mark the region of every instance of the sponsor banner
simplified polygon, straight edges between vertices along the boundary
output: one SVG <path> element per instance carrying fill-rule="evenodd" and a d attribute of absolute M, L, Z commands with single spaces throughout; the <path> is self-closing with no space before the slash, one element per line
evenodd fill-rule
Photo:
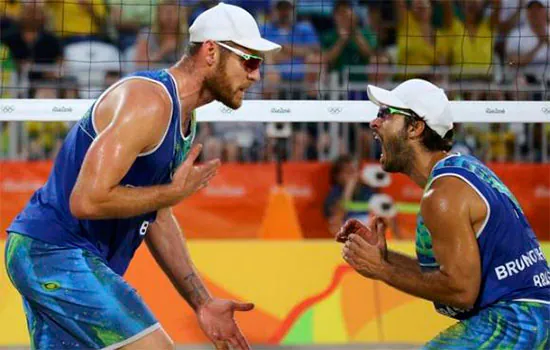
<path fill-rule="evenodd" d="M 197 109 L 197 120 L 202 121 L 215 121 L 282 122 L 368 122 L 376 117 L 378 107 L 369 101 L 356 101 L 314 100 L 310 101 L 298 100 L 245 100 L 238 110 L 231 109 L 218 102 L 213 102 Z M 546 101 L 451 101 L 451 107 L 454 121 L 458 123 L 469 122 L 546 122 L 550 122 L 550 104 Z M 87 99 L 66 100 L 52 99 L 29 100 L 3 99 L 0 103 L 0 120 L 25 120 L 60 121 L 79 120 L 95 101 Z"/>
<path fill-rule="evenodd" d="M 218 176 L 214 178 L 208 187 L 185 200 L 173 209 L 188 238 L 257 238 L 265 214 L 270 192 L 276 184 L 276 169 L 275 164 L 263 164 L 224 164 L 221 168 Z M 331 238 L 327 222 L 323 215 L 323 203 L 329 191 L 329 163 L 285 163 L 283 167 L 283 179 L 286 190 L 293 196 L 297 214 L 304 238 Z M 550 240 L 550 191 L 550 165 L 532 164 L 499 163 L 489 165 L 511 190 L 519 201 L 536 234 L 543 240 Z M 6 228 L 14 217 L 24 206 L 34 191 L 46 181 L 51 167 L 51 162 L 0 162 L 0 237 L 4 237 Z M 405 238 L 413 238 L 415 233 L 416 213 L 422 193 L 421 189 L 405 176 L 392 174 L 387 186 L 380 190 L 396 201 L 398 213 L 397 218 L 400 231 Z"/>

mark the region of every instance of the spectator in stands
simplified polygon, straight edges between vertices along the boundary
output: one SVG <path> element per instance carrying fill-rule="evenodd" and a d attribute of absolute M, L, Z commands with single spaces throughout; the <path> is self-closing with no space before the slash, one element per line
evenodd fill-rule
<path fill-rule="evenodd" d="M 46 0 L 47 5 L 53 14 L 54 34 L 60 37 L 64 46 L 65 73 L 78 79 L 80 87 L 80 97 L 87 98 L 97 98 L 103 84 L 103 76 L 102 71 L 109 67 L 119 67 L 121 59 L 118 49 L 114 44 L 117 40 L 117 33 L 109 18 L 104 0 L 80 0 L 76 1 L 62 0 Z"/>
<path fill-rule="evenodd" d="M 527 24 L 526 11 L 526 0 L 501 0 L 499 23 L 499 34 L 504 37 L 508 36 L 512 30 L 514 30 Z"/>
<path fill-rule="evenodd" d="M 71 77 L 63 77 L 60 82 L 61 83 L 60 85 L 59 98 L 66 99 L 78 99 L 79 97 L 78 81 L 75 78 Z"/>
<path fill-rule="evenodd" d="M 323 49 L 323 59 L 328 65 L 330 70 L 344 72 L 351 67 L 357 68 L 368 65 L 375 53 L 376 47 L 376 37 L 367 24 L 361 28 L 357 15 L 353 11 L 351 0 L 337 0 L 334 5 L 333 16 L 335 27 L 327 30 L 321 34 L 321 41 Z M 349 72 L 349 82 L 363 82 L 367 81 L 367 75 L 363 73 L 355 73 Z"/>
<path fill-rule="evenodd" d="M 501 0 L 501 4 L 498 35 L 495 44 L 495 51 L 497 54 L 500 61 L 499 63 L 506 69 L 507 64 L 506 53 L 506 42 L 508 37 L 512 31 L 516 31 L 519 28 L 527 24 L 525 0 Z M 501 79 L 507 79 L 504 75 Z"/>
<path fill-rule="evenodd" d="M 9 19 L 16 21 L 17 21 L 22 11 L 22 1 L 14 0 L 0 0 L 0 18 L 2 18 L 2 20 Z"/>
<path fill-rule="evenodd" d="M 320 43 L 316 32 L 309 21 L 296 21 L 296 14 L 293 0 L 275 0 L 273 4 L 273 10 L 270 21 L 265 24 L 261 31 L 266 39 L 276 42 L 282 46 L 281 50 L 273 55 L 271 59 L 273 63 L 273 69 L 277 70 L 280 77 L 280 87 L 278 94 L 280 99 L 312 99 L 317 98 L 317 89 L 316 84 L 320 71 Z M 315 136 L 311 134 L 311 130 L 317 130 L 314 124 L 301 124 L 293 123 L 294 130 L 292 138 L 292 154 L 291 159 L 296 160 L 312 159 L 315 147 L 313 141 Z M 309 67 L 310 71 L 306 72 Z"/>
<path fill-rule="evenodd" d="M 20 17 L 21 12 L 22 8 L 22 2 L 18 0 L 0 0 L 0 40 L 11 49 L 13 49 L 8 42 L 5 41 L 5 36 L 11 34 L 11 30 L 17 30 L 17 23 Z"/>
<path fill-rule="evenodd" d="M 516 84 L 519 88 L 515 95 L 516 99 L 527 99 L 544 100 L 548 99 L 548 94 L 544 95 L 541 91 L 546 91 L 550 85 L 550 70 L 549 66 L 550 50 L 550 26 L 548 2 L 544 0 L 528 0 L 525 5 L 525 14 L 526 22 L 512 30 L 506 41 L 506 50 L 509 73 L 514 77 Z M 514 124 L 516 139 L 520 145 L 521 152 L 531 158 L 530 160 L 540 160 L 544 146 L 539 142 L 541 138 L 533 138 L 528 129 L 528 124 Z M 521 88 L 529 85 L 540 90 L 528 96 L 521 92 Z M 541 135 L 544 131 L 545 124 L 534 124 L 532 133 Z"/>
<path fill-rule="evenodd" d="M 384 48 L 396 45 L 396 41 L 395 14 L 395 10 L 394 9 L 396 5 L 394 1 L 366 0 L 359 0 L 360 5 L 367 8 L 367 16 L 366 20 L 377 37 L 378 46 Z"/>
<path fill-rule="evenodd" d="M 56 77 L 59 75 L 59 69 L 48 70 L 40 67 L 33 68 L 34 64 L 43 65 L 50 65 L 61 62 L 63 58 L 63 50 L 60 40 L 52 33 L 45 29 L 48 20 L 44 4 L 39 2 L 26 2 L 22 4 L 22 12 L 17 29 L 12 31 L 6 35 L 5 40 L 11 43 L 13 48 L 13 54 L 20 68 L 27 69 L 31 69 L 29 76 L 29 80 L 37 80 Z"/>
<path fill-rule="evenodd" d="M 53 159 L 56 155 L 68 131 L 68 126 L 66 122 L 46 122 L 28 121 L 24 123 L 29 140 L 29 145 L 25 155 L 27 160 L 34 160 Z M 34 99 L 55 99 L 60 97 L 59 90 L 56 84 L 51 81 L 42 81 L 37 88 L 31 88 L 30 97 Z"/>
<path fill-rule="evenodd" d="M 361 180 L 358 167 L 354 159 L 348 155 L 342 155 L 333 162 L 330 172 L 331 188 L 325 200 L 324 207 L 324 214 L 329 223 L 329 229 L 331 233 L 336 233 L 346 220 L 353 218 L 361 221 L 366 224 L 369 219 L 369 210 L 363 208 L 355 209 L 349 204 L 354 203 L 359 207 L 365 207 L 372 196 L 378 192 L 376 190 L 368 186 Z M 390 224 L 393 233 L 396 238 L 400 238 L 400 232 L 395 219 L 391 219 Z"/>
<path fill-rule="evenodd" d="M 152 20 L 155 16 L 154 11 L 158 0 L 106 0 L 109 6 L 110 14 L 110 19 L 118 33 L 118 48 L 124 53 L 128 49 L 134 46 L 139 32 L 143 28 L 151 26 Z"/>
<path fill-rule="evenodd" d="M 16 73 L 16 67 L 9 48 L 0 42 L 0 98 L 8 98 L 16 96 L 15 91 L 14 81 Z"/>
<path fill-rule="evenodd" d="M 485 156 L 485 161 L 502 162 L 511 161 L 514 153 L 515 139 L 514 133 L 508 129 L 508 125 L 501 123 L 489 123 L 489 131 L 483 134 L 482 137 L 486 150 L 484 150 Z"/>
<path fill-rule="evenodd" d="M 265 128 L 263 123 L 239 122 L 219 122 L 217 123 L 210 123 L 202 125 L 199 133 L 199 137 L 204 144 L 204 160 L 220 158 L 225 162 L 252 162 L 262 160 L 264 156 L 265 142 Z"/>
<path fill-rule="evenodd" d="M 61 37 L 65 46 L 77 43 L 88 42 L 102 42 L 110 39 L 109 24 L 106 5 L 103 0 L 96 1 L 92 0 L 80 0 L 76 1 L 60 0 L 45 0 L 53 13 L 54 24 L 53 26 L 55 34 Z"/>
<path fill-rule="evenodd" d="M 500 13 L 500 0 L 492 0 L 485 4 L 480 0 L 463 0 L 461 3 L 461 9 L 464 14 L 464 19 L 460 20 L 457 15 L 453 16 L 452 26 L 451 30 L 456 39 L 455 45 L 452 45 L 451 56 L 451 64 L 455 67 L 460 67 L 460 73 L 457 73 L 454 77 L 462 82 L 468 81 L 475 82 L 493 80 L 493 74 L 492 67 L 495 62 L 494 51 L 494 43 L 498 33 Z M 477 100 L 481 98 L 480 94 L 473 90 L 468 98 L 469 99 Z M 486 15 L 487 5 L 490 10 L 490 16 Z M 447 12 L 450 13 L 450 5 L 447 5 Z"/>
<path fill-rule="evenodd" d="M 151 65 L 166 65 L 178 61 L 184 53 L 187 37 L 188 28 L 186 8 L 182 6 L 175 0 L 164 0 L 157 5 L 155 18 L 151 27 L 143 29 L 139 34 L 137 39 L 135 60 L 138 68 L 147 68 Z"/>
<path fill-rule="evenodd" d="M 459 153 L 463 155 L 474 155 L 474 150 L 477 149 L 477 141 L 475 135 L 469 132 L 468 126 L 462 123 L 454 123 L 454 142 L 450 153 Z"/>
<path fill-rule="evenodd" d="M 307 67 L 320 62 L 319 54 L 320 50 L 319 40 L 317 34 L 311 24 L 305 21 L 299 22 L 295 21 L 294 0 L 276 0 L 274 3 L 274 8 L 271 19 L 261 30 L 266 39 L 270 40 L 282 45 L 282 49 L 273 55 L 273 61 L 280 72 L 283 84 L 292 86 L 293 85 L 301 85 L 306 77 L 305 70 Z M 299 99 L 302 97 L 287 86 L 280 92 L 288 98 Z M 312 84 L 316 82 L 319 72 L 311 72 L 307 77 L 307 83 Z M 291 95 L 285 95 L 290 91 Z"/>
<path fill-rule="evenodd" d="M 417 77 L 422 76 L 427 78 L 431 77 L 432 66 L 437 65 L 445 65 L 450 62 L 451 54 L 451 49 L 455 42 L 449 32 L 453 18 L 452 10 L 450 1 L 443 1 L 445 8 L 442 28 L 435 28 L 432 22 L 433 12 L 432 4 L 430 0 L 412 0 L 409 7 L 405 0 L 395 0 L 395 6 L 397 25 L 397 44 L 398 48 L 397 57 L 398 64 L 410 67 L 413 75 Z M 426 65 L 426 72 L 417 73 L 414 68 L 421 68 Z"/>
<path fill-rule="evenodd" d="M 528 84 L 539 84 L 547 83 L 550 79 L 550 72 L 548 68 L 550 54 L 549 35 L 550 31 L 549 10 L 543 0 L 529 0 L 526 6 L 527 8 L 526 15 L 527 23 L 519 26 L 511 32 L 507 40 L 507 58 L 509 63 L 520 69 L 520 76 L 525 79 Z M 537 99 L 542 99 L 539 95 Z"/>

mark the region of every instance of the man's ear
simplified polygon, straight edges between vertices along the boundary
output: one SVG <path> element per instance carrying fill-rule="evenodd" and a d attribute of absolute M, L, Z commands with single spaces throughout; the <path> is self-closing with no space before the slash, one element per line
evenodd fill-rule
<path fill-rule="evenodd" d="M 219 50 L 218 46 L 213 42 L 214 41 L 209 40 L 202 44 L 202 46 L 201 50 L 205 58 L 206 63 L 210 66 L 214 65 L 216 62 L 216 56 L 219 55 L 218 49 Z"/>
<path fill-rule="evenodd" d="M 419 138 L 422 134 L 426 126 L 425 122 L 420 120 L 416 120 L 408 126 L 408 130 L 407 131 L 410 138 Z"/>

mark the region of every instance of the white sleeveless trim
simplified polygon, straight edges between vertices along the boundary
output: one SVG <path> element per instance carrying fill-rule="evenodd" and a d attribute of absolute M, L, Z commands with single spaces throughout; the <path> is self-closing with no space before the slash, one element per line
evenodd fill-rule
<path fill-rule="evenodd" d="M 109 92 L 122 83 L 129 80 L 134 79 L 141 79 L 155 83 L 161 86 L 169 96 L 171 104 L 170 120 L 166 128 L 163 136 L 159 143 L 155 146 L 152 150 L 138 154 L 138 157 L 147 156 L 153 154 L 163 143 L 168 133 L 170 127 L 173 114 L 174 107 L 172 99 L 168 90 L 165 85 L 160 82 L 153 79 L 147 77 L 137 76 L 131 76 L 122 79 L 112 85 L 101 94 L 96 101 L 92 109 L 91 116 L 92 126 L 97 137 L 98 133 L 95 123 L 95 110 L 97 106 L 100 102 Z"/>
<path fill-rule="evenodd" d="M 487 211 L 486 216 L 482 225 L 478 231 L 476 233 L 476 238 L 479 238 L 486 226 L 489 220 L 491 213 L 491 208 L 488 201 L 485 196 L 481 193 L 479 189 L 474 186 L 471 182 L 461 175 L 453 173 L 444 173 L 434 177 L 430 183 L 430 187 L 436 179 L 447 176 L 453 176 L 459 178 L 472 187 L 475 191 L 481 198 L 484 202 L 487 208 Z"/>

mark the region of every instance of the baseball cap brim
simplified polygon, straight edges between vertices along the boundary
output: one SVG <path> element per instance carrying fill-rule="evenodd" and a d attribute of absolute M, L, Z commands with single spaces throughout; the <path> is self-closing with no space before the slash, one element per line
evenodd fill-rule
<path fill-rule="evenodd" d="M 377 87 L 372 85 L 368 85 L 367 90 L 369 100 L 379 106 L 383 105 L 397 108 L 406 109 L 410 108 L 399 98 L 395 94 L 388 90 Z"/>
<path fill-rule="evenodd" d="M 253 39 L 231 40 L 235 43 L 246 48 L 260 52 L 264 52 L 277 51 L 281 49 L 280 45 L 270 41 L 263 38 L 255 38 Z"/>

